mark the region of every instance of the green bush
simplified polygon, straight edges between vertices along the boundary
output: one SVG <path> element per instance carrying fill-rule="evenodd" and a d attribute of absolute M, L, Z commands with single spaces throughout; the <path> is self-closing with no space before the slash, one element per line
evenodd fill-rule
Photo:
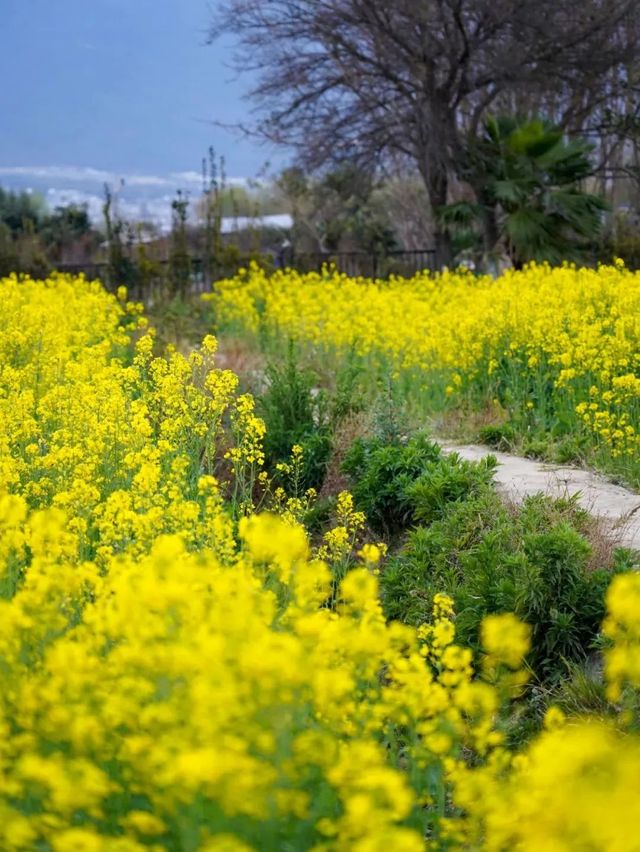
<path fill-rule="evenodd" d="M 372 528 L 381 534 L 392 536 L 418 522 L 427 523 L 441 516 L 451 503 L 468 499 L 491 482 L 496 460 L 490 456 L 478 463 L 464 461 L 455 453 L 444 455 L 437 444 L 423 434 L 418 434 L 407 441 L 395 440 L 385 443 L 381 438 L 358 439 L 347 452 L 342 468 L 353 480 L 353 494 L 357 507 L 365 513 Z"/>
<path fill-rule="evenodd" d="M 515 428 L 509 423 L 505 423 L 498 425 L 490 425 L 482 427 L 478 433 L 478 440 L 482 443 L 501 451 L 508 451 L 512 450 L 517 441 L 517 434 Z"/>
<path fill-rule="evenodd" d="M 488 456 L 477 463 L 463 460 L 455 452 L 427 463 L 424 470 L 417 480 L 407 488 L 407 497 L 413 509 L 413 520 L 422 523 L 429 523 L 441 517 L 451 508 L 451 504 L 470 499 L 480 493 L 492 482 L 496 461 L 493 456 Z"/>
<path fill-rule="evenodd" d="M 515 577 L 516 582 L 514 611 L 532 627 L 532 644 L 531 663 L 535 670 L 548 674 L 557 669 L 559 660 L 578 660 L 584 658 L 597 634 L 604 615 L 604 592 L 609 579 L 603 571 L 587 572 L 587 563 L 591 548 L 584 537 L 566 523 L 559 523 L 546 532 L 526 535 L 523 544 L 524 559 Z"/>
<path fill-rule="evenodd" d="M 314 373 L 299 366 L 295 350 L 291 343 L 286 358 L 280 367 L 273 363 L 266 368 L 267 388 L 257 401 L 257 412 L 265 420 L 266 432 L 264 443 L 265 458 L 268 466 L 272 468 L 278 463 L 289 460 L 293 445 L 298 444 L 303 448 L 303 464 L 300 486 L 304 488 L 320 488 L 324 479 L 331 451 L 332 441 L 325 393 L 315 391 L 317 378 Z"/>
<path fill-rule="evenodd" d="M 566 676 L 568 663 L 584 661 L 594 647 L 604 612 L 604 596 L 612 575 L 631 566 L 627 551 L 619 551 L 611 567 L 594 571 L 589 568 L 590 546 L 580 531 L 584 524 L 584 513 L 571 501 L 556 501 L 540 496 L 527 499 L 518 510 L 506 508 L 489 483 L 479 486 L 469 500 L 446 503 L 433 522 L 410 533 L 404 549 L 390 561 L 382 576 L 383 602 L 387 616 L 414 624 L 430 620 L 432 598 L 438 591 L 450 594 L 455 601 L 457 640 L 479 651 L 479 630 L 482 619 L 489 613 L 512 611 L 532 627 L 532 650 L 527 660 L 538 681 L 550 684 Z"/>
<path fill-rule="evenodd" d="M 334 386 L 329 399 L 329 412 L 332 428 L 350 415 L 364 410 L 367 405 L 363 391 L 362 381 L 364 376 L 364 369 L 360 359 L 354 350 L 350 350 L 347 354 L 334 375 Z"/>
<path fill-rule="evenodd" d="M 342 468 L 354 480 L 352 491 L 357 508 L 365 512 L 368 522 L 374 530 L 385 535 L 394 535 L 412 523 L 414 513 L 413 502 L 409 495 L 409 489 L 425 471 L 430 463 L 441 460 L 441 449 L 424 435 L 419 434 L 404 443 L 398 439 L 386 444 L 379 438 L 357 439 L 347 452 Z"/>
<path fill-rule="evenodd" d="M 588 455 L 588 437 L 585 435 L 569 435 L 557 443 L 553 449 L 553 460 L 560 464 L 579 464 L 584 462 Z"/>
<path fill-rule="evenodd" d="M 439 591 L 452 593 L 464 584 L 466 565 L 471 553 L 483 546 L 490 558 L 493 549 L 503 551 L 508 547 L 510 530 L 508 515 L 496 491 L 488 489 L 471 500 L 453 504 L 445 515 L 428 526 L 421 526 L 410 533 L 403 549 L 388 562 L 382 574 L 381 581 L 384 608 L 388 617 L 415 625 L 430 620 L 433 597 Z M 461 627 L 459 614 L 457 620 L 457 630 Z"/>

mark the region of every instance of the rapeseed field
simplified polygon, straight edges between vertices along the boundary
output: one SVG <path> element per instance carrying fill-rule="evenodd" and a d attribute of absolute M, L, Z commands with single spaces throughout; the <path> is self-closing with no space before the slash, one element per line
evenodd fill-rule
<path fill-rule="evenodd" d="M 640 474 L 637 462 L 640 446 L 640 275 L 618 263 L 596 269 L 532 264 L 520 271 L 508 270 L 496 279 L 462 270 L 377 281 L 348 277 L 331 268 L 309 275 L 283 269 L 271 275 L 254 265 L 229 280 L 217 282 L 210 297 L 221 327 L 239 327 L 260 336 L 293 340 L 320 360 L 356 352 L 372 370 L 385 369 L 395 381 L 410 378 L 410 390 L 423 404 L 423 414 L 434 410 L 493 412 L 507 437 L 534 452 L 551 439 L 582 457 L 587 456 L 636 483 Z"/>
<path fill-rule="evenodd" d="M 208 335 L 188 357 L 171 350 L 160 354 L 141 307 L 82 278 L 57 275 L 44 282 L 9 277 L 0 281 L 0 757 L 0 849 L 69 852 L 165 850 L 270 850 L 575 849 L 637 849 L 640 657 L 640 576 L 626 572 L 611 583 L 602 633 L 607 696 L 615 711 L 607 719 L 548 710 L 542 732 L 518 749 L 505 734 L 505 712 L 527 683 L 530 628 L 508 613 L 490 615 L 482 626 L 482 657 L 455 643 L 455 615 L 450 598 L 436 594 L 431 619 L 416 628 L 385 619 L 378 597 L 381 548 L 372 541 L 359 548 L 347 570 L 336 570 L 363 523 L 348 493 L 340 494 L 337 525 L 317 544 L 299 522 L 295 495 L 263 504 L 265 426 L 233 372 L 216 367 L 216 339 Z M 557 395 L 584 428 L 623 456 L 636 447 L 636 303 L 640 278 L 617 267 L 585 272 L 567 267 L 508 274 L 500 285 L 463 274 L 400 283 L 349 282 L 336 274 L 298 278 L 289 272 L 269 281 L 256 270 L 218 287 L 219 308 L 256 328 L 262 322 L 319 346 L 356 346 L 392 359 L 397 367 L 441 371 L 453 396 L 475 380 L 491 383 L 506 369 L 519 377 L 553 375 L 545 405 Z"/>

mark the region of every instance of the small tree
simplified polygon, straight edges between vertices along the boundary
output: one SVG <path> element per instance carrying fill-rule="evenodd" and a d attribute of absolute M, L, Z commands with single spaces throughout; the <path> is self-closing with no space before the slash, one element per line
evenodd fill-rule
<path fill-rule="evenodd" d="M 163 274 L 162 265 L 154 256 L 149 244 L 158 237 L 157 228 L 150 222 L 140 222 L 135 224 L 135 245 L 134 254 L 139 296 L 146 301 L 152 296 L 154 285 L 162 280 Z"/>
<path fill-rule="evenodd" d="M 111 287 L 114 288 L 123 285 L 130 288 L 136 284 L 135 268 L 127 252 L 127 228 L 126 223 L 118 214 L 114 204 L 114 194 L 106 183 L 104 189 L 105 200 L 103 206 L 103 213 L 107 240 L 108 262 L 108 274 Z"/>
<path fill-rule="evenodd" d="M 293 218 L 292 239 L 296 247 L 311 243 L 314 251 L 331 252 L 352 249 L 383 256 L 389 251 L 398 247 L 390 218 L 385 208 L 376 202 L 376 193 L 379 188 L 372 173 L 352 163 L 345 163 L 327 172 L 320 179 L 308 179 L 300 169 L 292 168 L 284 170 L 279 179 L 278 186 L 289 203 Z"/>
<path fill-rule="evenodd" d="M 37 227 L 45 217 L 46 211 L 46 205 L 44 199 L 38 194 L 24 191 L 20 193 L 6 190 L 0 187 L 0 222 L 7 226 L 13 234 L 20 233 L 27 230 L 29 221 L 33 227 Z"/>
<path fill-rule="evenodd" d="M 170 291 L 172 296 L 186 296 L 189 289 L 191 274 L 191 262 L 189 250 L 187 230 L 187 218 L 189 202 L 187 197 L 179 189 L 172 203 L 172 221 L 171 244 L 169 259 Z"/>
<path fill-rule="evenodd" d="M 202 164 L 203 186 L 200 208 L 204 222 L 203 233 L 204 243 L 203 262 L 204 266 L 203 273 L 207 281 L 211 280 L 214 269 L 219 269 L 222 244 L 221 232 L 222 228 L 222 207 L 226 185 L 225 161 L 223 156 L 217 161 L 214 149 L 211 145 L 208 151 L 208 157 L 203 159 Z"/>
<path fill-rule="evenodd" d="M 73 251 L 83 245 L 85 250 L 95 250 L 98 240 L 98 234 L 93 229 L 86 205 L 70 204 L 66 206 L 59 206 L 43 220 L 40 229 L 40 234 L 49 254 L 54 261 L 66 260 L 65 254 Z"/>

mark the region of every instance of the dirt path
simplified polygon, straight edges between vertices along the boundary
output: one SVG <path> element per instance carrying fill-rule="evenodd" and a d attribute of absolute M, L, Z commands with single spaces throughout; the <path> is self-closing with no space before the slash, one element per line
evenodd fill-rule
<path fill-rule="evenodd" d="M 602 476 L 591 471 L 554 465 L 494 451 L 480 445 L 459 445 L 443 443 L 442 447 L 447 452 L 456 452 L 464 459 L 476 461 L 491 453 L 498 459 L 495 481 L 499 491 L 510 500 L 518 501 L 527 496 L 542 492 L 553 497 L 569 497 L 577 494 L 579 504 L 591 514 L 602 519 L 619 545 L 640 550 L 640 495 L 608 481 Z"/>

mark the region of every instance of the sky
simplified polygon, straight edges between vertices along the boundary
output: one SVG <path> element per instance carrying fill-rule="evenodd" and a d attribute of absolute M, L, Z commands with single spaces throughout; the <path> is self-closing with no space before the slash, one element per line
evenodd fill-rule
<path fill-rule="evenodd" d="M 125 213 L 164 218 L 177 187 L 197 195 L 201 185 L 201 162 L 211 144 L 226 160 L 228 176 L 234 179 L 248 179 L 260 174 L 268 162 L 271 174 L 288 161 L 286 151 L 262 147 L 214 125 L 215 120 L 229 125 L 248 118 L 252 106 L 243 98 L 252 80 L 229 69 L 233 44 L 227 39 L 207 46 L 206 32 L 216 1 L 198 0 L 0 0 L 0 185 L 11 188 L 29 188 L 43 193 L 52 207 L 67 200 L 85 201 L 97 215 L 104 181 L 118 187 L 120 178 L 126 179 L 120 202 Z"/>

